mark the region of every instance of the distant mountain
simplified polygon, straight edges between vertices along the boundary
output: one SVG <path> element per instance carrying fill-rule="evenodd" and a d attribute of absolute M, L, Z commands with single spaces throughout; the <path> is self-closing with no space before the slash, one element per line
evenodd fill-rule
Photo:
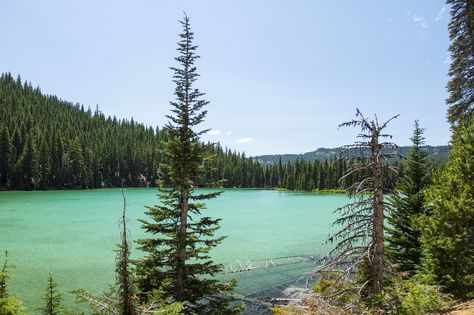
<path fill-rule="evenodd" d="M 301 154 L 290 154 L 264 155 L 253 157 L 258 161 L 263 164 L 273 164 L 277 163 L 281 157 L 281 162 L 284 163 L 291 161 L 302 160 L 306 161 L 319 160 L 324 160 L 332 158 L 339 155 L 343 149 L 339 147 L 340 148 L 319 148 L 314 151 L 308 152 Z M 436 161 L 442 161 L 446 159 L 449 152 L 449 146 L 425 146 L 424 148 L 429 154 L 432 159 Z M 391 152 L 406 156 L 411 146 L 403 146 L 396 149 L 391 149 Z"/>

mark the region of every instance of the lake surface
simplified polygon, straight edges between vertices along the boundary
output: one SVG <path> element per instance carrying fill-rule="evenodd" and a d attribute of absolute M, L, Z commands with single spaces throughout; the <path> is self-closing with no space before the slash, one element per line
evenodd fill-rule
<path fill-rule="evenodd" d="M 120 189 L 99 189 L 97 190 L 17 192 L 0 192 L 0 251 L 8 250 L 10 263 L 16 266 L 12 271 L 14 278 L 10 280 L 9 292 L 23 300 L 28 308 L 28 313 L 38 313 L 34 309 L 40 305 L 48 274 L 52 274 L 65 296 L 65 304 L 75 307 L 74 298 L 68 291 L 80 288 L 96 293 L 106 290 L 114 281 L 115 244 L 119 242 L 120 232 L 118 221 L 122 210 L 122 200 Z M 204 210 L 206 215 L 222 218 L 219 234 L 229 236 L 211 253 L 214 260 L 225 265 L 227 269 L 248 266 L 269 265 L 266 259 L 289 256 L 325 254 L 330 247 L 323 244 L 331 230 L 331 223 L 335 217 L 333 210 L 347 202 L 348 198 L 343 195 L 319 194 L 243 189 L 228 189 L 218 198 L 207 202 L 208 209 Z M 236 278 L 239 282 L 237 291 L 245 295 L 260 294 L 277 291 L 287 285 L 292 284 L 303 275 L 314 268 L 311 262 L 300 263 L 220 276 Z M 146 236 L 136 219 L 146 218 L 144 205 L 157 204 L 156 189 L 126 189 L 127 209 L 131 238 L 136 239 Z M 271 261 L 277 263 L 292 262 L 286 259 Z M 135 251 L 132 256 L 136 257 L 141 254 Z"/>

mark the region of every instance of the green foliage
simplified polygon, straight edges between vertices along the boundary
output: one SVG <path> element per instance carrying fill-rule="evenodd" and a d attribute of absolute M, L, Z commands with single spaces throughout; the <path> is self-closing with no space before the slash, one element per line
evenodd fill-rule
<path fill-rule="evenodd" d="M 116 282 L 118 301 L 118 307 L 119 305 L 121 315 L 135 315 L 136 302 L 134 298 L 136 291 L 133 281 L 130 263 L 130 259 L 131 247 L 128 238 L 126 208 L 126 199 L 123 187 L 122 189 L 123 205 L 122 215 L 120 220 L 121 228 L 121 242 L 117 244 L 116 267 L 115 273 L 116 275 Z"/>
<path fill-rule="evenodd" d="M 156 171 L 162 158 L 159 152 L 164 134 L 154 129 L 137 123 L 132 120 L 118 120 L 114 117 L 106 117 L 97 109 L 93 114 L 91 110 L 84 111 L 81 106 L 64 101 L 56 97 L 42 94 L 39 88 L 34 88 L 28 83 L 12 77 L 8 72 L 0 76 L 0 186 L 13 189 L 80 188 L 93 188 L 105 186 L 121 186 L 123 177 L 131 186 L 143 185 L 156 179 Z"/>
<path fill-rule="evenodd" d="M 8 261 L 8 251 L 4 251 L 4 259 L 0 272 L 0 299 L 9 297 L 7 282 L 11 277 L 9 270 L 11 268 L 15 266 L 10 265 Z"/>
<path fill-rule="evenodd" d="M 8 264 L 8 253 L 9 252 L 5 251 L 5 256 L 1 271 L 0 272 L 0 298 L 6 298 L 8 297 L 7 286 L 7 280 L 8 280 L 10 276 L 8 272 L 9 265 Z"/>
<path fill-rule="evenodd" d="M 7 128 L 0 122 L 0 186 L 6 186 L 11 184 L 14 167 L 13 164 L 13 159 L 12 155 L 14 151 L 13 150 L 13 146 L 11 137 Z"/>
<path fill-rule="evenodd" d="M 474 16 L 474 4 L 472 0 L 446 0 L 451 8 L 451 20 L 449 26 L 451 44 L 449 49 L 451 53 L 451 63 L 449 72 L 450 80 L 448 84 L 448 90 L 450 94 L 447 102 L 449 106 L 448 113 L 448 119 L 454 127 L 464 122 L 468 123 L 472 123 L 472 113 L 474 113 Z"/>
<path fill-rule="evenodd" d="M 322 190 L 318 189 L 314 189 L 310 191 L 314 193 L 327 194 L 346 194 L 346 191 L 342 189 L 324 189 Z"/>
<path fill-rule="evenodd" d="M 340 281 L 340 274 L 336 273 L 327 275 L 316 283 L 313 291 L 319 296 L 329 296 L 326 300 L 331 307 L 335 308 L 339 307 L 349 309 L 349 305 L 354 313 L 369 314 L 420 315 L 439 310 L 448 305 L 451 301 L 448 295 L 441 293 L 439 287 L 418 282 L 414 279 L 403 279 L 398 276 L 391 276 L 386 279 L 386 285 L 384 290 L 380 293 L 376 295 L 372 295 L 370 299 L 364 298 L 361 299 L 359 287 L 347 278 L 343 281 Z"/>
<path fill-rule="evenodd" d="M 391 197 L 390 208 L 391 212 L 387 220 L 389 224 L 386 228 L 387 235 L 386 240 L 388 244 L 386 248 L 387 255 L 393 264 L 394 262 L 399 270 L 413 273 L 421 262 L 421 255 L 420 232 L 416 226 L 415 221 L 418 216 L 426 213 L 424 192 L 430 181 L 428 158 L 428 154 L 423 151 L 422 147 L 424 143 L 423 130 L 419 126 L 418 121 L 415 121 L 415 127 L 413 136 L 411 139 L 413 145 L 408 155 L 404 170 L 404 176 L 398 181 L 397 190 L 398 193 Z"/>
<path fill-rule="evenodd" d="M 290 306 L 292 305 L 288 306 L 281 306 L 273 307 L 272 310 L 274 315 L 307 315 L 309 310 L 312 313 L 310 309 L 296 306 Z"/>
<path fill-rule="evenodd" d="M 23 315 L 26 308 L 23 306 L 21 301 L 13 297 L 9 296 L 7 288 L 7 280 L 11 277 L 8 270 L 11 266 L 8 262 L 8 253 L 9 252 L 5 251 L 5 256 L 0 272 L 0 314 L 5 315 Z"/>
<path fill-rule="evenodd" d="M 450 300 L 447 295 L 442 294 L 439 289 L 439 287 L 420 283 L 412 279 L 404 280 L 393 276 L 390 280 L 390 284 L 384 293 L 383 299 L 385 307 L 385 311 L 389 314 L 395 314 L 418 315 L 426 314 L 433 311 L 439 310 L 448 304 Z"/>
<path fill-rule="evenodd" d="M 433 185 L 428 189 L 426 196 L 431 215 L 423 217 L 419 220 L 422 233 L 422 243 L 436 281 L 457 297 L 464 298 L 474 297 L 474 153 L 474 123 L 469 125 L 460 125 L 454 132 L 452 143 L 452 149 L 448 161 L 440 173 L 436 174 Z"/>
<path fill-rule="evenodd" d="M 60 295 L 57 288 L 58 286 L 50 273 L 48 279 L 48 284 L 43 297 L 44 305 L 41 309 L 42 314 L 47 315 L 57 315 L 62 314 L 62 310 L 61 303 L 63 298 L 61 293 Z"/>
<path fill-rule="evenodd" d="M 25 312 L 26 308 L 23 306 L 21 301 L 15 298 L 11 297 L 8 297 L 4 298 L 0 298 L 0 314 L 5 315 L 23 315 L 27 314 Z"/>
<path fill-rule="evenodd" d="M 76 296 L 77 303 L 88 303 L 94 315 L 103 315 L 118 314 L 123 315 L 122 310 L 122 306 L 119 301 L 118 293 L 116 288 L 110 287 L 108 291 L 98 295 L 94 295 L 82 289 L 74 290 L 73 292 Z M 146 300 L 143 304 L 137 305 L 134 311 L 138 314 L 158 314 L 175 315 L 182 314 L 185 309 L 184 303 L 175 302 L 171 297 L 164 296 L 162 290 L 155 290 L 148 293 Z"/>
<path fill-rule="evenodd" d="M 356 284 L 347 280 L 343 281 L 340 279 L 344 276 L 342 272 L 325 272 L 323 273 L 319 273 L 320 277 L 316 283 L 313 288 L 314 293 L 320 296 L 330 296 L 330 299 L 334 305 L 342 306 L 350 302 L 354 299 L 353 292 L 357 288 Z"/>

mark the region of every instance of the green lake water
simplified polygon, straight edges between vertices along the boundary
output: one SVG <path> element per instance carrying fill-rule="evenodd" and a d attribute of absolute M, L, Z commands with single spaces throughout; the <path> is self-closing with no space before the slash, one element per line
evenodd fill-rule
<path fill-rule="evenodd" d="M 14 278 L 10 280 L 9 292 L 23 300 L 32 315 L 38 312 L 34 310 L 40 305 L 48 274 L 52 274 L 65 296 L 65 304 L 74 308 L 74 297 L 67 293 L 73 289 L 82 288 L 94 293 L 104 291 L 114 282 L 115 244 L 119 241 L 120 231 L 118 222 L 122 209 L 122 197 L 119 189 L 99 189 L 97 190 L 16 192 L 0 192 L 0 250 L 8 250 L 10 263 L 16 266 L 12 271 Z M 219 234 L 228 236 L 212 253 L 213 259 L 229 268 L 240 264 L 247 266 L 249 261 L 296 255 L 324 255 L 329 248 L 324 242 L 331 230 L 331 223 L 335 217 L 332 211 L 349 200 L 343 195 L 284 192 L 270 190 L 228 189 L 218 198 L 208 202 L 205 215 L 222 218 Z M 245 295 L 257 294 L 271 291 L 293 283 L 303 275 L 314 268 L 311 261 L 221 276 L 236 278 L 239 282 L 237 291 Z M 137 219 L 146 218 L 144 205 L 152 205 L 158 202 L 155 189 L 126 189 L 130 233 L 133 240 L 144 236 Z M 135 257 L 141 254 L 134 251 Z"/>

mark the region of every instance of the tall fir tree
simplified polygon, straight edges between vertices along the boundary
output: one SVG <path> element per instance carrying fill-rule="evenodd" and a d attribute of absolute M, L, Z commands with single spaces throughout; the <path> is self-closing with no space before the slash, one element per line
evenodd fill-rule
<path fill-rule="evenodd" d="M 422 234 L 422 244 L 426 257 L 424 261 L 425 269 L 431 271 L 435 280 L 456 297 L 463 298 L 474 298 L 474 165 L 474 25 L 474 0 L 448 0 L 447 4 L 451 4 L 451 21 L 449 25 L 451 44 L 450 48 L 451 54 L 450 80 L 448 84 L 449 97 L 447 101 L 448 105 L 448 119 L 451 123 L 453 128 L 452 145 L 448 160 L 439 173 L 435 175 L 433 185 L 428 189 L 426 194 L 427 206 L 432 213 L 419 221 Z"/>
<path fill-rule="evenodd" d="M 389 224 L 386 226 L 387 238 L 387 255 L 391 262 L 396 264 L 398 269 L 405 272 L 412 272 L 421 264 L 421 245 L 420 240 L 421 234 L 416 224 L 416 219 L 422 214 L 426 213 L 424 192 L 430 183 L 430 176 L 428 158 L 428 154 L 421 149 L 424 144 L 423 130 L 419 125 L 418 119 L 415 124 L 412 140 L 412 148 L 409 152 L 405 165 L 405 172 L 403 177 L 398 181 L 397 193 L 392 196 L 390 203 L 390 207 L 391 212 L 387 220 Z"/>
<path fill-rule="evenodd" d="M 205 148 L 199 143 L 200 136 L 208 130 L 196 131 L 195 128 L 204 121 L 207 111 L 203 109 L 209 102 L 202 99 L 204 93 L 193 87 L 198 76 L 194 63 L 200 57 L 195 54 L 197 46 L 193 44 L 193 34 L 190 27 L 189 18 L 185 15 L 184 20 L 180 22 L 183 28 L 177 50 L 179 55 L 175 59 L 179 66 L 170 68 L 174 71 L 173 81 L 176 85 L 174 101 L 170 102 L 172 115 L 168 115 L 169 122 L 166 127 L 169 139 L 166 144 L 164 152 L 168 162 L 167 171 L 172 187 L 168 189 L 160 189 L 160 204 L 148 208 L 147 214 L 152 221 L 142 220 L 144 230 L 153 235 L 153 238 L 138 239 L 139 248 L 146 253 L 144 258 L 136 262 L 138 277 L 138 284 L 142 296 L 161 288 L 165 294 L 180 302 L 186 301 L 187 313 L 212 314 L 230 314 L 239 312 L 239 308 L 229 304 L 234 300 L 229 296 L 234 286 L 234 282 L 221 282 L 212 276 L 223 270 L 223 266 L 216 264 L 210 259 L 209 252 L 222 241 L 225 237 L 216 237 L 215 233 L 218 229 L 220 220 L 205 216 L 201 213 L 205 206 L 204 201 L 218 197 L 222 192 L 199 193 L 195 191 L 202 169 Z"/>
<path fill-rule="evenodd" d="M 474 112 L 474 0 L 448 0 L 446 3 L 451 5 L 451 20 L 449 26 L 451 44 L 449 49 L 451 53 L 451 62 L 449 74 L 450 78 L 448 85 L 448 90 L 450 95 L 447 101 L 449 106 L 448 113 L 448 119 L 454 127 L 455 126 L 473 117 L 469 114 Z"/>

